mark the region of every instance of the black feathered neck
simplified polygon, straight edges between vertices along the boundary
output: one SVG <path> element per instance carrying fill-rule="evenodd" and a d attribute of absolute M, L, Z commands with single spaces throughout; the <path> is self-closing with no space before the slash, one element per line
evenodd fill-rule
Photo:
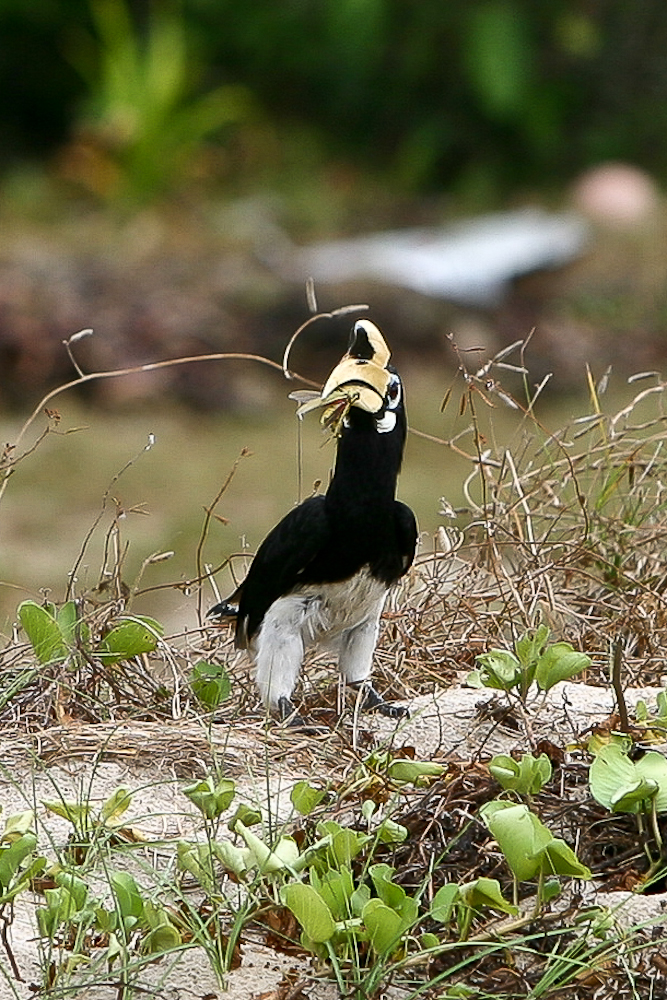
<path fill-rule="evenodd" d="M 384 433 L 377 430 L 377 423 L 384 413 L 384 409 L 375 415 L 354 407 L 350 409 L 338 443 L 334 474 L 327 493 L 327 499 L 330 504 L 343 507 L 355 507 L 360 503 L 379 504 L 390 504 L 395 497 L 398 476 L 401 466 L 407 430 L 407 424 L 404 406 L 400 404 L 395 411 L 396 425 L 392 430 Z"/>
<path fill-rule="evenodd" d="M 372 414 L 353 407 L 348 414 L 348 422 L 339 439 L 334 474 L 325 497 L 325 510 L 332 534 L 327 557 L 312 568 L 317 578 L 342 580 L 368 565 L 372 575 L 389 585 L 401 576 L 405 569 L 402 548 L 397 539 L 396 505 L 395 496 L 406 433 L 406 421 L 404 409 L 401 404 L 396 410 L 396 424 L 392 431 L 379 433 L 375 423 L 383 414 Z"/>

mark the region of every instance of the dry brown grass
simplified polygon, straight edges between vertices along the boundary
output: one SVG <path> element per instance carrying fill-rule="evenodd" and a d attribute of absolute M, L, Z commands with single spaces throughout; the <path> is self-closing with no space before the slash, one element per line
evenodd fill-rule
<path fill-rule="evenodd" d="M 519 635 L 544 620 L 558 639 L 566 639 L 593 656 L 595 668 L 588 680 L 605 682 L 611 644 L 620 640 L 627 683 L 660 682 L 667 643 L 665 607 L 665 440 L 667 433 L 667 385 L 654 372 L 644 376 L 634 397 L 617 412 L 604 412 L 604 386 L 595 386 L 589 372 L 590 413 L 551 433 L 538 420 L 535 396 L 522 405 L 515 401 L 498 376 L 526 376 L 524 364 L 510 365 L 506 351 L 474 372 L 460 366 L 461 381 L 445 397 L 445 406 L 458 408 L 468 425 L 451 440 L 433 438 L 433 448 L 452 450 L 469 467 L 462 486 L 463 504 L 455 508 L 442 501 L 443 528 L 425 540 L 413 571 L 393 597 L 385 615 L 376 668 L 401 698 L 423 693 L 474 662 L 475 655 L 493 645 L 510 645 Z M 38 672 L 24 687 L 17 679 L 30 666 L 27 646 L 10 640 L 3 651 L 6 675 L 18 689 L 3 701 L 3 711 L 29 726 L 59 723 L 64 715 L 102 722 L 111 710 L 116 718 L 136 716 L 139 702 L 146 718 L 171 713 L 192 661 L 213 651 L 236 671 L 235 712 L 248 712 L 254 696 L 220 631 L 203 630 L 166 643 L 160 649 L 161 664 L 135 663 L 111 672 L 84 661 Z M 101 506 L 109 515 L 104 545 L 104 563 L 97 586 L 72 595 L 79 601 L 80 613 L 97 636 L 139 593 L 151 594 L 141 578 L 126 579 L 121 523 L 127 513 L 113 499 L 113 482 Z M 172 588 L 195 596 L 209 571 L 207 534 L 211 527 L 211 514 L 206 515 L 195 562 L 201 578 L 175 581 Z M 512 441 L 496 444 L 494 428 L 499 409 L 513 408 L 516 419 Z M 243 565 L 233 557 L 225 570 L 232 575 L 222 589 L 244 574 Z M 5 476 L 22 455 L 9 448 L 4 459 Z M 80 559 L 85 553 L 92 527 L 80 542 Z M 201 622 L 206 598 L 196 599 Z M 216 501 L 231 484 L 233 468 Z M 523 360 L 525 344 L 515 345 Z"/>

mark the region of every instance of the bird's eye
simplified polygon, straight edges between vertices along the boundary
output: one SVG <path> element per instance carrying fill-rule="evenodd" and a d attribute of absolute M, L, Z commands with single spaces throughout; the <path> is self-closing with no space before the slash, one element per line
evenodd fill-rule
<path fill-rule="evenodd" d="M 401 382 L 397 375 L 391 374 L 386 393 L 387 404 L 387 408 L 391 410 L 395 409 L 399 404 L 401 396 Z"/>

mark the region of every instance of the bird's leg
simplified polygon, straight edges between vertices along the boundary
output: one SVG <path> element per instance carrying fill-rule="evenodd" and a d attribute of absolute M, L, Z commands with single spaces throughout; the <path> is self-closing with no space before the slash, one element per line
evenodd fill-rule
<path fill-rule="evenodd" d="M 291 728 L 302 728 L 308 725 L 302 716 L 298 712 L 289 698 L 283 696 L 278 699 L 277 705 L 279 718 L 282 723 L 286 723 Z"/>
<path fill-rule="evenodd" d="M 274 603 L 267 613 L 257 634 L 252 641 L 252 654 L 254 662 L 256 684 L 264 705 L 282 716 L 281 702 L 291 707 L 291 696 L 295 686 L 304 653 L 304 644 L 301 632 L 303 614 L 302 601 L 292 598 L 281 598 Z M 290 707 L 287 716 L 294 710 Z"/>
<path fill-rule="evenodd" d="M 354 689 L 360 691 L 362 697 L 361 708 L 370 711 L 377 711 L 384 716 L 392 718 L 410 718 L 410 714 L 407 708 L 387 702 L 383 698 L 376 690 L 369 680 L 366 680 L 350 684 Z"/>
<path fill-rule="evenodd" d="M 370 679 L 374 652 L 378 634 L 380 617 L 386 598 L 386 592 L 378 600 L 372 613 L 363 621 L 343 634 L 339 651 L 339 669 L 352 688 L 361 692 L 361 709 L 375 710 L 386 716 L 393 718 L 410 717 L 406 708 L 386 702 L 373 686 Z"/>

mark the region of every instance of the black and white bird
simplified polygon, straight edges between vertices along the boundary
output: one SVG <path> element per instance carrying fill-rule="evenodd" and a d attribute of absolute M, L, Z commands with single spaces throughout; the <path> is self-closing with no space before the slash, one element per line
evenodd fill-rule
<path fill-rule="evenodd" d="M 324 406 L 323 423 L 334 427 L 338 440 L 334 473 L 325 495 L 312 496 L 291 510 L 270 532 L 257 551 L 246 578 L 230 598 L 210 610 L 209 617 L 236 616 L 236 647 L 247 648 L 254 663 L 257 687 L 265 706 L 284 720 L 300 721 L 291 700 L 307 646 L 317 644 L 337 651 L 339 669 L 346 682 L 361 691 L 362 707 L 393 717 L 408 716 L 407 709 L 386 702 L 371 684 L 371 671 L 380 618 L 389 589 L 409 570 L 415 554 L 417 527 L 413 511 L 394 497 L 408 428 L 401 379 L 389 362 L 390 352 L 379 329 L 367 318 L 354 323 L 347 353 L 332 372 L 319 396 L 300 407 L 300 412 Z"/>

